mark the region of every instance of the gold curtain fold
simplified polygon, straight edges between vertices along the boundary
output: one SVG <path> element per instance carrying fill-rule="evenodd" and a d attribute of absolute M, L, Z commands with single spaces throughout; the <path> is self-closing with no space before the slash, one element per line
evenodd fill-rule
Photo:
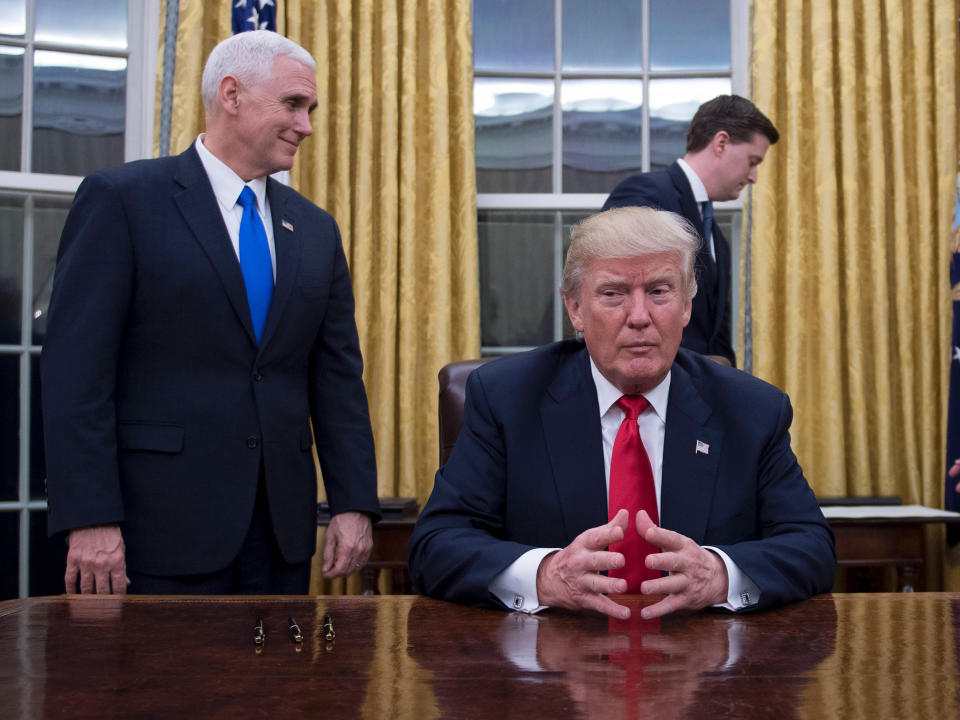
<path fill-rule="evenodd" d="M 278 24 L 286 36 L 304 46 L 316 58 L 319 106 L 313 115 L 313 136 L 303 143 L 290 177 L 292 186 L 335 217 L 341 229 L 356 298 L 356 312 L 377 455 L 380 496 L 415 496 L 422 504 L 431 490 L 438 460 L 437 372 L 447 362 L 480 356 L 475 174 L 473 144 L 471 0 L 289 0 L 278 4 Z M 181 0 L 170 152 L 183 150 L 203 128 L 199 86 L 203 62 L 215 44 L 230 33 L 229 4 L 220 2 L 211 10 L 203 0 Z M 317 554 L 311 591 L 328 593 L 343 591 L 344 582 L 321 582 Z M 356 592 L 360 583 L 352 577 L 345 588 Z"/>
<path fill-rule="evenodd" d="M 209 53 L 219 41 L 229 36 L 232 32 L 230 10 L 227 4 L 206 2 L 202 0 L 179 0 L 179 19 L 175 45 L 173 99 L 170 110 L 171 114 L 169 151 L 171 155 L 180 153 L 192 143 L 204 128 L 204 113 L 200 90 L 200 81 L 204 64 Z M 160 154 L 159 141 L 161 130 L 160 117 L 162 102 L 164 63 L 164 21 L 167 9 L 167 0 L 160 0 L 160 37 L 157 68 L 153 153 L 155 157 Z"/>
<path fill-rule="evenodd" d="M 782 131 L 781 141 L 770 150 L 752 194 L 750 254 L 754 373 L 789 392 L 794 405 L 793 444 L 812 486 L 820 496 L 900 495 L 904 502 L 942 507 L 950 337 L 949 240 L 957 156 L 958 0 L 753 0 L 751 26 L 753 99 Z"/>

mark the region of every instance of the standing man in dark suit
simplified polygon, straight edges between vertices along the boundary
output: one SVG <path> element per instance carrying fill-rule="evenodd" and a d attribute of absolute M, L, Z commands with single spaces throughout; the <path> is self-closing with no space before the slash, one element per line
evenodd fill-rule
<path fill-rule="evenodd" d="M 745 185 L 756 181 L 758 165 L 762 162 L 769 146 L 777 142 L 779 133 L 769 119 L 749 101 L 736 95 L 716 97 L 702 105 L 693 117 L 688 131 L 686 153 L 665 171 L 651 172 L 632 176 L 621 182 L 608 197 L 603 209 L 628 206 L 647 206 L 679 213 L 692 224 L 703 241 L 697 255 L 696 270 L 699 291 L 693 301 L 691 321 L 683 332 L 682 346 L 722 362 L 736 365 L 731 326 L 731 256 L 729 244 L 714 220 L 712 202 L 736 199 Z"/>
<path fill-rule="evenodd" d="M 676 214 L 645 208 L 622 208 L 595 215 L 573 229 L 560 288 L 573 326 L 584 341 L 564 341 L 482 365 L 468 378 L 463 427 L 448 462 L 437 472 L 434 488 L 409 542 L 412 580 L 425 594 L 453 601 L 491 604 L 532 613 L 546 606 L 592 609 L 624 619 L 630 612 L 606 595 L 617 593 L 665 594 L 664 599 L 642 610 L 647 619 L 678 610 L 716 606 L 733 611 L 764 607 L 802 599 L 831 588 L 836 563 L 832 534 L 792 452 L 788 432 L 793 413 L 787 396 L 771 385 L 678 347 L 696 289 L 694 258 L 699 241 L 693 228 Z"/>
<path fill-rule="evenodd" d="M 159 593 L 306 593 L 316 540 L 316 475 L 312 450 L 315 443 L 333 517 L 324 542 L 323 571 L 327 578 L 354 572 L 366 562 L 372 545 L 371 521 L 378 513 L 375 460 L 349 274 L 337 225 L 328 214 L 268 175 L 291 167 L 299 143 L 311 133 L 310 114 L 317 105 L 314 60 L 302 47 L 270 31 L 253 31 L 225 39 L 211 53 L 201 79 L 207 130 L 180 156 L 134 162 L 84 179 L 62 232 L 42 364 L 50 533 L 70 533 L 65 581 L 68 592 L 125 593 Z"/>

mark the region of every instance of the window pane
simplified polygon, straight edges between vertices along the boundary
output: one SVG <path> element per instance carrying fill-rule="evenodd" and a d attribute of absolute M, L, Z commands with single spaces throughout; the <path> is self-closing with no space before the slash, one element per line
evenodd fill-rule
<path fill-rule="evenodd" d="M 706 78 L 702 79 L 651 80 L 649 88 L 650 114 L 651 170 L 665 169 L 676 159 L 684 155 L 689 122 L 701 104 L 719 95 L 731 93 L 731 82 L 729 78 Z"/>
<path fill-rule="evenodd" d="M 638 71 L 642 70 L 642 6 L 638 0 L 592 0 L 588 2 L 567 0 L 563 5 L 563 24 L 562 65 L 565 70 L 611 70 Z"/>
<path fill-rule="evenodd" d="M 23 49 L 0 46 L 0 136 L 3 140 L 0 144 L 0 170 L 8 170 L 19 171 L 21 163 L 21 131 L 23 107 Z"/>
<path fill-rule="evenodd" d="M 554 275 L 554 214 L 541 212 L 481 211 L 479 215 L 479 250 L 482 342 L 483 346 L 516 346 L 539 345 L 553 340 L 553 304 L 558 295 Z"/>
<path fill-rule="evenodd" d="M 17 598 L 19 593 L 18 585 L 19 551 L 19 513 L 14 511 L 1 511 L 0 516 L 0 601 Z"/>
<path fill-rule="evenodd" d="M 35 37 L 36 41 L 124 50 L 127 46 L 127 0 L 37 0 L 35 7 L 36 24 Z"/>
<path fill-rule="evenodd" d="M 0 344 L 17 344 L 21 343 L 22 289 L 22 255 L 24 224 L 23 200 L 6 196 L 0 196 Z"/>
<path fill-rule="evenodd" d="M 564 212 L 562 216 L 563 230 L 563 256 L 565 261 L 567 252 L 569 248 L 571 231 L 574 225 L 593 214 L 589 212 Z M 567 339 L 572 338 L 576 335 L 565 308 L 562 314 L 562 338 Z"/>
<path fill-rule="evenodd" d="M 60 236 L 72 199 L 68 198 L 59 199 L 37 198 L 34 207 L 34 267 L 32 317 L 32 344 L 43 345 L 47 320 L 47 315 Z"/>
<path fill-rule="evenodd" d="M 564 80 L 562 87 L 563 138 L 563 193 L 608 193 L 623 178 L 641 170 L 642 154 L 642 80 Z"/>
<path fill-rule="evenodd" d="M 18 463 L 19 449 L 19 354 L 0 354 L 0 501 L 14 501 L 19 499 Z"/>
<path fill-rule="evenodd" d="M 739 211 L 718 211 L 714 217 L 714 221 L 726 238 L 732 249 L 739 241 L 736 231 L 735 233 L 735 215 L 739 214 Z"/>
<path fill-rule="evenodd" d="M 30 483 L 30 500 L 46 500 L 46 490 L 45 484 L 46 476 L 42 422 L 41 393 L 40 358 L 39 354 L 30 354 L 30 367 L 31 371 L 30 382 L 30 463 L 29 471 Z"/>
<path fill-rule="evenodd" d="M 30 519 L 30 556 L 29 595 L 34 597 L 38 596 L 63 594 L 64 589 L 64 578 L 66 551 L 66 543 L 62 537 L 47 538 L 47 513 L 43 511 L 33 511 L 29 513 Z"/>
<path fill-rule="evenodd" d="M 552 121 L 554 88 L 552 80 L 493 79 L 477 78 L 474 85 L 475 142 L 478 193 L 532 192 L 550 192 L 552 188 Z"/>
<path fill-rule="evenodd" d="M 554 67 L 554 0 L 474 0 L 473 15 L 474 66 L 476 70 L 501 71 L 552 71 Z"/>
<path fill-rule="evenodd" d="M 35 51 L 34 90 L 33 171 L 77 175 L 86 175 L 95 170 L 123 163 L 124 152 L 126 59 L 112 58 L 46 51 Z"/>
<path fill-rule="evenodd" d="M 729 70 L 731 66 L 730 35 L 730 3 L 724 0 L 652 0 L 650 4 L 650 61 L 652 70 L 685 70 L 690 69 Z"/>
<path fill-rule="evenodd" d="M 0 0 L 0 34 L 21 37 L 25 35 L 25 0 Z"/>

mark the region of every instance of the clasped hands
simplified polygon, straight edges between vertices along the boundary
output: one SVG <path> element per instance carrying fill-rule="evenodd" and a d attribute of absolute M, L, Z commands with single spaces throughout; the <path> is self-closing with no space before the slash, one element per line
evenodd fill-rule
<path fill-rule="evenodd" d="M 589 609 L 624 620 L 630 617 L 630 609 L 611 600 L 608 594 L 621 594 L 627 591 L 627 580 L 609 577 L 600 572 L 623 567 L 626 561 L 622 553 L 606 550 L 608 546 L 622 540 L 630 525 L 628 512 L 622 508 L 611 521 L 604 525 L 586 530 L 566 547 L 547 556 L 540 564 L 537 575 L 537 591 L 540 604 L 571 609 Z M 663 599 L 641 609 L 642 619 L 653 619 L 681 609 L 699 609 L 726 601 L 728 585 L 726 569 L 719 555 L 700 546 L 691 539 L 678 533 L 656 526 L 642 509 L 636 514 L 635 529 L 645 540 L 664 552 L 648 554 L 646 561 L 647 568 L 668 572 L 666 576 L 644 581 L 639 590 L 643 595 L 664 595 Z"/>

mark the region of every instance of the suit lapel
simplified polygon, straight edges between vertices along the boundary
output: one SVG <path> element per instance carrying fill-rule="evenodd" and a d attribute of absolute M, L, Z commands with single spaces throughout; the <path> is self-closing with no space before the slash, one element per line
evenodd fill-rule
<path fill-rule="evenodd" d="M 286 202 L 288 189 L 272 178 L 267 178 L 267 195 L 271 212 L 277 266 L 276 271 L 276 284 L 268 313 L 260 346 L 262 352 L 276 330 L 290 296 L 297 274 L 300 255 L 300 246 L 302 234 L 295 232 L 297 225 L 294 218 L 289 216 Z"/>
<path fill-rule="evenodd" d="M 704 226 L 699 207 L 695 199 L 689 182 L 683 170 L 676 161 L 668 169 L 678 195 L 679 203 L 682 213 L 694 226 L 702 239 L 704 234 Z M 696 257 L 698 285 L 702 286 L 698 296 L 702 296 L 711 310 L 716 303 L 717 266 L 710 254 L 708 245 L 704 239 Z M 711 311 L 715 317 L 715 312 Z"/>
<path fill-rule="evenodd" d="M 691 538 L 701 544 L 705 535 L 717 479 L 719 458 L 722 448 L 723 432 L 705 425 L 712 411 L 700 395 L 686 370 L 674 363 L 672 370 L 664 444 L 661 487 L 661 525 Z"/>
<path fill-rule="evenodd" d="M 175 180 L 183 189 L 174 195 L 175 202 L 195 237 L 209 259 L 221 281 L 231 304 L 252 342 L 256 342 L 240 265 L 225 226 L 219 207 L 208 178 L 194 146 L 180 155 Z"/>
<path fill-rule="evenodd" d="M 590 373 L 587 353 L 585 349 L 567 359 L 550 388 L 540 410 L 550 460 L 562 511 L 565 535 L 571 539 L 585 529 L 607 523 L 607 509 L 602 442 L 596 391 Z"/>
<path fill-rule="evenodd" d="M 695 200 L 691 187 L 685 173 L 676 161 L 669 167 L 668 172 L 672 180 L 679 199 L 679 203 L 683 216 L 690 220 L 701 237 L 703 236 L 704 230 L 703 222 L 698 205 Z"/>

